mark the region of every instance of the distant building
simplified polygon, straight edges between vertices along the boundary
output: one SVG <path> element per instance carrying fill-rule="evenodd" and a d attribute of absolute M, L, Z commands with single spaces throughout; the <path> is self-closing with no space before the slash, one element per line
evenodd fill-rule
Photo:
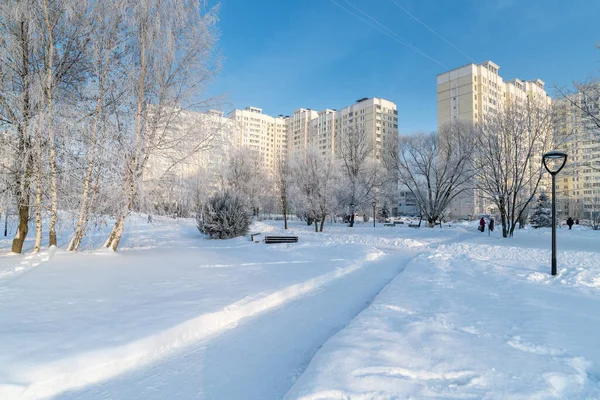
<path fill-rule="evenodd" d="M 235 122 L 235 145 L 254 149 L 260 152 L 267 170 L 274 172 L 276 157 L 285 157 L 308 148 L 315 148 L 324 155 L 332 156 L 339 153 L 339 143 L 344 134 L 356 127 L 363 129 L 373 142 L 373 158 L 380 160 L 384 146 L 391 144 L 393 139 L 398 136 L 398 113 L 395 103 L 381 98 L 361 98 L 355 103 L 339 110 L 329 109 L 318 111 L 307 108 L 296 109 L 290 116 L 273 117 L 262 113 L 262 109 L 254 107 L 234 110 L 227 116 Z"/>
<path fill-rule="evenodd" d="M 556 187 L 558 204 L 557 211 L 564 220 L 570 216 L 575 219 L 589 219 L 600 216 L 600 131 L 589 115 L 580 109 L 585 106 L 585 98 L 582 93 L 575 93 L 568 97 L 555 100 L 554 138 L 558 148 L 568 154 L 568 160 L 564 170 L 557 177 Z M 596 84 L 586 89 L 597 98 L 600 97 L 600 85 Z M 584 107 L 600 119 L 600 110 L 597 106 Z"/>
<path fill-rule="evenodd" d="M 480 64 L 469 64 L 437 75 L 438 128 L 459 121 L 475 123 L 481 122 L 486 115 L 495 113 L 508 102 L 523 103 L 529 98 L 537 98 L 551 105 L 551 100 L 544 88 L 544 82 L 539 79 L 527 80 L 514 79 L 506 81 L 498 74 L 499 66 L 491 61 L 487 61 Z M 482 192 L 473 189 L 464 192 L 453 200 L 448 210 L 452 218 L 467 217 L 491 212 L 493 207 L 485 198 Z"/>

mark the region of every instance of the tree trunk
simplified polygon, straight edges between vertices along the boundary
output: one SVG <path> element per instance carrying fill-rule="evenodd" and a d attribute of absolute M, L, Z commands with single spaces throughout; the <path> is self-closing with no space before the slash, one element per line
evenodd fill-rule
<path fill-rule="evenodd" d="M 124 226 L 125 216 L 121 215 L 118 218 L 115 223 L 107 241 L 104 246 L 116 252 L 124 231 Z"/>
<path fill-rule="evenodd" d="M 326 215 L 324 214 L 321 220 L 320 227 L 319 231 L 322 232 L 323 232 L 324 225 L 326 217 Z"/>
<path fill-rule="evenodd" d="M 318 221 L 316 217 L 314 220 L 314 222 L 315 232 L 318 233 Z"/>
<path fill-rule="evenodd" d="M 58 198 L 57 189 L 57 174 L 55 144 L 55 134 L 53 126 L 53 79 L 54 75 L 53 66 L 54 51 L 53 32 L 53 27 L 50 21 L 48 6 L 48 0 L 43 0 L 46 26 L 48 33 L 48 50 L 46 66 L 46 75 L 45 92 L 47 104 L 48 124 L 47 128 L 49 133 L 50 159 L 50 179 L 51 183 L 50 187 L 51 195 L 50 219 L 49 224 L 49 247 L 57 246 L 57 240 L 55 227 L 57 219 Z"/>
<path fill-rule="evenodd" d="M 15 253 L 21 253 L 24 242 L 28 232 L 29 212 L 29 204 L 30 200 L 29 189 L 25 190 L 23 196 L 18 206 L 18 210 L 19 222 L 12 244 L 11 252 Z"/>
<path fill-rule="evenodd" d="M 353 227 L 354 226 L 355 218 L 355 212 L 354 207 L 351 207 L 351 211 L 350 222 L 349 227 Z"/>
<path fill-rule="evenodd" d="M 29 89 L 30 85 L 29 66 L 29 51 L 28 21 L 21 21 L 20 25 L 21 59 L 22 66 L 21 77 L 23 84 L 23 100 L 22 104 L 23 110 L 23 119 L 18 127 L 19 135 L 19 153 L 17 157 L 25 157 L 25 170 L 23 174 L 18 173 L 16 184 L 16 197 L 19 220 L 18 226 L 12 244 L 11 251 L 15 253 L 21 253 L 24 242 L 28 233 L 28 228 L 30 205 L 30 180 L 32 172 L 32 168 L 31 141 L 27 138 L 30 115 L 30 96 Z"/>

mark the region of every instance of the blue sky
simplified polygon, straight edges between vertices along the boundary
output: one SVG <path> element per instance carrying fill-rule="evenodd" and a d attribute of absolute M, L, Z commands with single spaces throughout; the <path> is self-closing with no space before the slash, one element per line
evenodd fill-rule
<path fill-rule="evenodd" d="M 600 13 L 600 0 L 290 0 L 223 0 L 220 4 L 219 47 L 224 60 L 222 70 L 209 88 L 209 95 L 225 95 L 224 111 L 251 106 L 261 107 L 269 115 L 290 114 L 298 107 L 319 109 L 344 107 L 363 97 L 382 97 L 398 103 L 400 133 L 436 130 L 436 75 L 472 61 L 432 33 L 397 6 L 394 1 L 417 17 L 477 63 L 490 59 L 500 65 L 500 75 L 505 78 L 542 79 L 549 90 L 554 84 L 565 85 L 573 79 L 584 79 L 600 71 L 600 51 L 594 47 L 600 42 L 600 28 L 597 20 Z M 347 12 L 336 3 L 368 20 L 367 16 L 352 8 L 351 3 L 369 16 L 437 61 L 439 64 L 404 46 Z"/>

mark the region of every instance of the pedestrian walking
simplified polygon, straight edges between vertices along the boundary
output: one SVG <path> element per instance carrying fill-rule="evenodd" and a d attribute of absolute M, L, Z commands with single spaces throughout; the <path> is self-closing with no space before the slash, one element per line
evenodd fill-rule
<path fill-rule="evenodd" d="M 494 229 L 495 222 L 493 217 L 492 216 L 488 224 L 488 230 L 490 234 Z"/>
<path fill-rule="evenodd" d="M 479 226 L 480 224 L 479 229 L 482 233 L 483 232 L 485 231 L 485 227 L 486 223 L 485 224 L 485 219 L 483 217 L 480 219 Z"/>
<path fill-rule="evenodd" d="M 571 230 L 574 223 L 574 221 L 570 216 L 567 220 L 567 225 L 569 226 L 569 230 Z"/>

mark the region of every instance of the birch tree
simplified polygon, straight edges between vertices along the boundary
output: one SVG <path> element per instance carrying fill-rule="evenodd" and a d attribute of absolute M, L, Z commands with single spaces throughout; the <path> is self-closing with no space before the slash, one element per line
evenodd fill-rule
<path fill-rule="evenodd" d="M 33 116 L 37 113 L 37 108 L 34 103 L 34 80 L 39 66 L 36 61 L 38 57 L 34 56 L 33 35 L 32 31 L 36 25 L 33 16 L 34 9 L 32 1 L 9 1 L 0 2 L 0 120 L 11 137 L 9 140 L 13 148 L 13 158 L 10 167 L 10 172 L 13 178 L 12 187 L 18 215 L 18 224 L 11 248 L 13 253 L 21 253 L 24 241 L 28 233 L 28 228 L 30 209 L 31 185 L 33 170 L 33 139 L 31 133 L 31 125 Z"/>
<path fill-rule="evenodd" d="M 476 153 L 474 164 L 476 172 L 476 187 L 497 207 L 501 218 L 503 237 L 513 236 L 516 224 L 527 211 L 528 207 L 535 195 L 543 175 L 544 170 L 540 158 L 552 145 L 552 108 L 548 103 L 532 98 L 522 104 L 510 103 L 495 113 L 487 115 L 478 128 L 476 139 Z"/>
<path fill-rule="evenodd" d="M 380 176 L 380 172 L 381 163 L 374 160 L 374 153 L 373 138 L 368 136 L 366 129 L 362 126 L 357 124 L 347 127 L 340 135 L 339 142 L 339 159 L 341 168 L 342 184 L 340 188 L 341 201 L 350 206 L 350 221 L 349 226 L 353 228 L 354 222 L 355 210 L 363 208 L 374 199 L 376 189 L 381 186 Z"/>
<path fill-rule="evenodd" d="M 434 227 L 436 221 L 440 219 L 453 199 L 468 189 L 472 183 L 473 171 L 473 145 L 474 135 L 472 127 L 467 124 L 458 122 L 440 129 L 439 133 L 424 134 L 424 133 L 399 138 L 396 145 L 390 147 L 384 156 L 384 162 L 389 172 L 402 188 L 408 189 L 414 197 L 423 218 L 427 220 L 429 226 Z"/>
<path fill-rule="evenodd" d="M 283 215 L 284 223 L 284 229 L 288 229 L 288 214 L 290 202 L 290 194 L 292 182 L 292 171 L 288 160 L 281 156 L 276 159 L 275 184 L 276 194 L 281 211 Z"/>
<path fill-rule="evenodd" d="M 79 208 L 73 235 L 67 247 L 68 252 L 78 250 L 85 233 L 93 211 L 96 198 L 98 193 L 101 174 L 107 171 L 103 168 L 106 162 L 103 158 L 109 139 L 117 136 L 118 127 L 114 129 L 116 116 L 118 120 L 117 104 L 124 99 L 125 92 L 121 88 L 125 85 L 126 77 L 122 61 L 123 54 L 118 44 L 125 40 L 125 33 L 123 29 L 123 16 L 115 11 L 117 4 L 107 1 L 97 2 L 93 10 L 94 19 L 88 34 L 94 38 L 89 41 L 86 54 L 89 66 L 88 73 L 90 84 L 84 98 L 84 102 L 90 105 L 91 110 L 85 110 L 90 119 L 85 125 L 86 129 L 79 130 L 83 139 L 82 148 L 82 153 L 87 154 L 86 163 L 81 166 L 85 172 L 81 180 L 81 194 L 79 199 Z"/>
<path fill-rule="evenodd" d="M 237 149 L 231 149 L 231 153 L 228 158 L 225 174 L 226 187 L 230 188 L 237 196 L 242 196 L 247 203 L 254 211 L 259 207 L 261 203 L 260 199 L 262 194 L 266 192 L 271 192 L 272 185 L 262 165 L 262 158 L 259 152 L 255 150 L 247 148 L 241 148 Z"/>
<path fill-rule="evenodd" d="M 205 12 L 202 2 L 195 0 L 138 0 L 125 11 L 125 24 L 128 28 L 128 38 L 127 47 L 131 49 L 128 65 L 130 72 L 131 115 L 133 122 L 133 133 L 123 138 L 122 146 L 125 150 L 121 186 L 122 202 L 115 216 L 115 223 L 104 246 L 116 251 L 124 230 L 125 218 L 132 211 L 138 195 L 140 180 L 150 155 L 166 141 L 171 140 L 169 135 L 176 126 L 182 108 L 192 106 L 191 99 L 214 74 L 217 67 L 214 48 L 216 40 L 215 24 L 216 20 L 216 8 Z"/>
<path fill-rule="evenodd" d="M 329 156 L 325 156 L 315 149 L 310 148 L 305 151 L 298 153 L 293 160 L 294 182 L 297 187 L 300 199 L 300 203 L 302 208 L 308 211 L 308 215 L 314 220 L 315 232 L 323 232 L 325 219 L 336 207 L 336 203 L 335 199 L 337 190 L 336 183 L 339 179 L 339 176 L 335 161 Z M 320 227 L 318 223 L 320 220 Z"/>

